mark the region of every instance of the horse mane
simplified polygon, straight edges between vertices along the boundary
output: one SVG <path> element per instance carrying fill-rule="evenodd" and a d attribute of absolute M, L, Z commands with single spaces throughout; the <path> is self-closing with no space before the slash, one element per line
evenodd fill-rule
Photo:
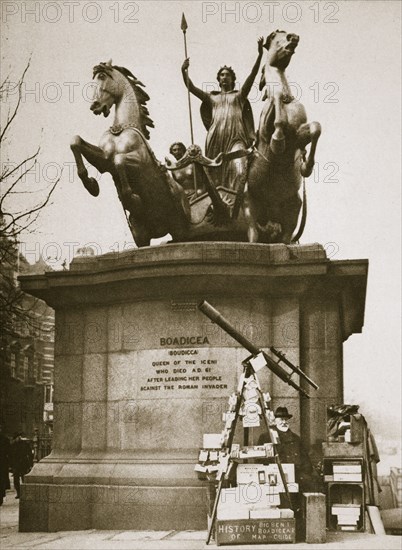
<path fill-rule="evenodd" d="M 140 130 L 147 139 L 151 138 L 147 127 L 154 128 L 154 124 L 151 118 L 150 119 L 148 108 L 146 107 L 146 103 L 150 98 L 147 93 L 143 90 L 144 84 L 133 75 L 133 73 L 124 67 L 113 65 L 108 65 L 107 63 L 101 62 L 100 64 L 95 66 L 93 70 L 93 77 L 100 72 L 105 72 L 112 78 L 111 69 L 114 69 L 120 72 L 129 82 L 134 92 L 139 105 L 140 113 L 140 122 L 141 126 Z"/>

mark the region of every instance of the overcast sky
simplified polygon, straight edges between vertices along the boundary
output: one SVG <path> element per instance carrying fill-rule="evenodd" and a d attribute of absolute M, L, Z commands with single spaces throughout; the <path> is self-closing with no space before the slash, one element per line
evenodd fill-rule
<path fill-rule="evenodd" d="M 13 128 L 12 142 L 3 153 L 2 162 L 19 160 L 42 145 L 37 173 L 29 175 L 26 182 L 30 190 L 54 179 L 65 167 L 52 204 L 42 216 L 35 236 L 28 236 L 28 260 L 33 261 L 36 255 L 70 261 L 72 248 L 95 242 L 100 253 L 123 248 L 131 239 L 110 175 L 102 176 L 100 196 L 95 199 L 85 191 L 73 168 L 73 158 L 68 145 L 74 133 L 95 144 L 111 121 L 90 113 L 89 91 L 93 65 L 111 58 L 115 64 L 127 67 L 144 83 L 151 99 L 147 105 L 155 125 L 149 143 L 162 161 L 172 141 L 190 142 L 187 97 L 180 70 L 184 57 L 181 15 L 184 10 L 189 27 L 187 33 L 191 77 L 197 86 L 216 86 L 215 75 L 221 64 L 233 65 L 241 85 L 256 59 L 258 37 L 278 28 L 300 34 L 300 42 L 287 72 L 295 94 L 305 105 L 309 121 L 318 120 L 324 129 L 318 145 L 315 174 L 307 182 L 309 219 L 301 243 L 323 243 L 331 259 L 370 259 L 364 334 L 352 336 L 344 347 L 346 401 L 359 404 L 371 423 L 397 436 L 400 431 L 400 132 L 400 2 L 388 1 L 309 2 L 175 2 L 165 1 L 2 2 L 2 76 L 16 81 L 32 53 L 31 66 L 27 75 L 19 117 Z M 196 143 L 204 146 L 205 132 L 199 118 L 199 100 L 192 98 Z M 262 106 L 258 78 L 250 96 L 256 123 Z M 21 202 L 29 199 L 29 195 L 18 197 Z M 2 104 L 3 115 L 8 105 Z"/>

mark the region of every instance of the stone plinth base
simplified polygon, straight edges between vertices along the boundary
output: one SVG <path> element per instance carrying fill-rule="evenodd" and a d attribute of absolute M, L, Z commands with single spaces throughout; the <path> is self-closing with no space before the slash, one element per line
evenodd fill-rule
<path fill-rule="evenodd" d="M 140 487 L 112 485 L 69 485 L 29 484 L 22 486 L 19 526 L 19 531 L 51 531 L 97 529 L 102 530 L 187 530 L 192 529 L 204 531 L 207 527 L 207 518 L 205 510 L 205 490 L 200 487 Z"/>
<path fill-rule="evenodd" d="M 223 431 L 222 413 L 227 409 L 228 396 L 236 390 L 242 362 L 249 354 L 197 309 L 197 304 L 205 299 L 260 348 L 276 347 L 320 386 L 318 391 L 304 387 L 313 397 L 302 401 L 298 393 L 265 369 L 258 374 L 261 386 L 272 395 L 272 409 L 284 404 L 293 415 L 292 428 L 299 432 L 308 446 L 320 445 L 325 436 L 325 406 L 343 401 L 342 342 L 353 333 L 362 331 L 367 271 L 367 261 L 329 261 L 321 245 L 295 246 L 234 243 L 186 243 L 130 251 L 126 253 L 74 259 L 70 270 L 20 278 L 23 290 L 48 302 L 56 311 L 54 433 L 53 451 L 26 476 L 20 504 L 20 531 L 41 531 L 95 529 L 206 529 L 208 504 L 205 484 L 197 479 L 194 469 L 203 434 Z M 250 429 L 250 444 L 256 443 L 263 427 Z"/>

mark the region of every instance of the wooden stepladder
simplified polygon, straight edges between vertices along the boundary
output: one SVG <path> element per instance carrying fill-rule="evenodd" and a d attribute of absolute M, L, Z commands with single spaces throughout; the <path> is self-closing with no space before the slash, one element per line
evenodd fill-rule
<path fill-rule="evenodd" d="M 261 357 L 255 356 L 251 356 L 242 362 L 243 368 L 243 372 L 240 378 L 233 414 L 234 418 L 224 442 L 224 446 L 228 449 L 229 456 L 228 465 L 226 472 L 222 472 L 218 485 L 211 516 L 206 543 L 209 544 L 213 531 L 215 525 L 219 500 L 225 482 L 228 482 L 231 471 L 235 462 L 239 462 L 246 459 L 236 458 L 232 448 L 237 423 L 242 407 L 246 401 L 246 393 L 255 393 L 255 400 L 258 405 L 268 434 L 269 442 L 272 446 L 273 452 L 272 460 L 277 465 L 284 490 L 290 509 L 292 509 L 292 503 L 288 488 L 287 482 L 277 450 L 277 443 L 278 439 L 276 431 L 270 425 L 271 410 L 269 407 L 269 401 L 264 399 L 264 395 L 261 389 L 256 372 L 253 367 L 253 364 L 261 363 Z M 247 446 L 249 441 L 249 427 L 244 427 L 243 437 L 245 446 Z M 253 407 L 252 415 L 255 415 L 255 408 Z M 247 409 L 245 412 L 247 416 Z"/>
<path fill-rule="evenodd" d="M 216 519 L 218 503 L 224 483 L 229 481 L 230 471 L 236 459 L 232 449 L 234 435 L 238 418 L 245 399 L 244 394 L 249 392 L 250 380 L 255 391 L 253 400 L 258 406 L 265 424 L 269 439 L 268 445 L 272 446 L 273 453 L 272 457 L 277 465 L 286 497 L 289 503 L 289 508 L 292 509 L 292 504 L 286 479 L 276 446 L 279 439 L 276 431 L 270 427 L 270 417 L 272 413 L 269 407 L 269 401 L 264 399 L 256 374 L 259 370 L 265 367 L 287 384 L 293 388 L 305 399 L 310 397 L 306 390 L 292 377 L 296 376 L 304 383 L 318 390 L 317 384 L 306 375 L 301 369 L 286 358 L 285 354 L 272 347 L 269 348 L 272 354 L 276 356 L 277 361 L 256 346 L 242 334 L 210 304 L 204 300 L 198 305 L 198 309 L 212 321 L 219 326 L 251 354 L 243 363 L 243 371 L 235 399 L 234 408 L 229 412 L 233 415 L 233 421 L 226 433 L 224 430 L 222 447 L 229 453 L 228 463 L 223 465 L 218 477 L 219 481 L 212 511 L 210 526 L 208 530 L 207 543 L 209 544 Z M 244 444 L 248 446 L 248 427 L 244 427 Z M 282 362 L 286 367 L 285 369 L 281 364 Z"/>

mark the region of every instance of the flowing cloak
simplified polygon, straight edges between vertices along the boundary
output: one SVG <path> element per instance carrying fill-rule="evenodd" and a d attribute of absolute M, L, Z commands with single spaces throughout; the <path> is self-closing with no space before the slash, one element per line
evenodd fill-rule
<path fill-rule="evenodd" d="M 207 157 L 213 159 L 221 152 L 228 152 L 242 148 L 247 148 L 252 142 L 255 136 L 253 115 L 249 101 L 243 97 L 240 91 L 233 90 L 229 92 L 211 92 L 201 105 L 201 117 L 205 127 L 208 131 L 206 139 L 205 152 Z M 245 158 L 240 161 L 233 161 L 225 164 L 221 167 L 211 169 L 210 173 L 215 185 L 223 185 L 237 190 L 239 172 L 245 169 Z"/>

